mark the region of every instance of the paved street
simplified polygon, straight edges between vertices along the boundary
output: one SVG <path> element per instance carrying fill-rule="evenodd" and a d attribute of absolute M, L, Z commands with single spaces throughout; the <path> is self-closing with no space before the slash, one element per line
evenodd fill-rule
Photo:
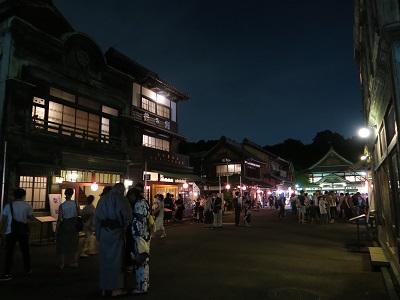
<path fill-rule="evenodd" d="M 249 228 L 232 226 L 232 216 L 227 217 L 223 230 L 211 230 L 200 224 L 187 224 L 168 227 L 168 240 L 154 239 L 152 243 L 151 278 L 151 291 L 142 299 L 339 299 L 385 299 L 386 295 L 381 273 L 370 271 L 368 255 L 348 251 L 345 244 L 355 239 L 355 228 L 352 224 L 302 225 L 297 224 L 294 218 L 289 217 L 282 221 L 278 220 L 275 211 L 263 210 L 253 214 L 253 227 Z M 35 272 L 29 277 L 18 277 L 11 282 L 1 283 L 0 287 L 1 299 L 21 299 L 31 297 L 46 299 L 97 299 L 97 261 L 95 257 L 81 260 L 81 266 L 79 270 L 68 269 L 62 272 L 56 270 L 55 252 L 54 247 L 36 247 L 32 250 L 34 258 L 33 267 Z"/>

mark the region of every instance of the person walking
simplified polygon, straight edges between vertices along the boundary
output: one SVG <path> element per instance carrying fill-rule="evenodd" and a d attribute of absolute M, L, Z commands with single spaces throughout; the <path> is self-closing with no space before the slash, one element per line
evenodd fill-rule
<path fill-rule="evenodd" d="M 64 193 L 65 197 L 65 201 L 59 206 L 58 218 L 56 228 L 56 249 L 58 256 L 58 266 L 60 270 L 63 270 L 66 262 L 67 261 L 69 267 L 76 268 L 78 267 L 78 259 L 79 251 L 78 253 L 79 239 L 79 230 L 78 226 L 79 208 L 76 202 L 72 198 L 74 191 L 72 188 L 67 188 Z"/>
<path fill-rule="evenodd" d="M 157 194 L 154 199 L 152 210 L 155 218 L 155 233 L 160 232 L 161 232 L 161 238 L 166 238 L 167 236 L 164 225 L 164 199 L 163 195 L 159 194 Z"/>
<path fill-rule="evenodd" d="M 242 208 L 242 197 L 241 197 L 239 192 L 237 190 L 235 193 L 235 198 L 234 196 L 233 202 L 235 217 L 235 226 L 239 226 L 240 220 L 240 216 Z"/>
<path fill-rule="evenodd" d="M 128 191 L 128 194 L 134 193 L 135 201 L 132 210 L 132 215 L 133 215 L 131 231 L 134 243 L 131 246 L 132 258 L 134 259 L 135 269 L 135 287 L 132 294 L 143 294 L 147 293 L 149 286 L 149 271 L 150 249 L 151 230 L 150 227 L 150 208 L 144 197 L 144 189 L 142 185 L 138 184 L 132 189 Z"/>
<path fill-rule="evenodd" d="M 99 243 L 99 284 L 102 295 L 104 296 L 108 295 L 115 296 L 123 295 L 127 293 L 124 289 L 124 279 L 123 266 L 125 255 L 125 233 L 128 226 L 132 219 L 132 211 L 128 202 L 124 197 L 125 188 L 123 183 L 116 183 L 110 192 L 103 193 L 96 208 L 95 222 L 96 230 L 96 237 Z"/>
<path fill-rule="evenodd" d="M 87 204 L 82 211 L 83 231 L 85 234 L 85 239 L 83 245 L 83 249 L 82 249 L 80 257 L 87 257 L 91 255 L 97 254 L 96 245 L 96 239 L 94 234 L 95 228 L 94 224 L 95 214 L 95 208 L 93 202 L 95 198 L 92 194 L 87 197 Z"/>
<path fill-rule="evenodd" d="M 222 228 L 222 198 L 221 200 L 219 193 L 218 196 L 213 196 L 212 206 L 213 216 L 213 229 L 220 228 Z"/>
<path fill-rule="evenodd" d="M 0 277 L 0 281 L 7 281 L 13 279 L 11 272 L 13 264 L 14 252 L 16 243 L 18 242 L 20 250 L 22 254 L 25 274 L 31 274 L 31 261 L 29 245 L 29 228 L 28 221 L 33 219 L 32 214 L 33 210 L 31 205 L 25 202 L 26 192 L 24 189 L 18 188 L 14 190 L 14 200 L 5 205 L 2 216 L 2 227 L 4 227 L 4 231 L 6 244 L 6 250 L 4 268 L 4 273 Z"/>

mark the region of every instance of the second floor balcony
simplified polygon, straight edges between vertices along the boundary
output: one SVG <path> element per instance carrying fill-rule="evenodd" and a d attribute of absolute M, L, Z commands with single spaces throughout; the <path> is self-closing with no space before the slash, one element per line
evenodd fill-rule
<path fill-rule="evenodd" d="M 152 113 L 140 108 L 136 107 L 132 107 L 131 112 L 131 116 L 134 120 L 144 124 L 147 124 L 153 127 L 155 127 L 164 130 L 176 133 L 178 132 L 178 128 L 177 123 L 170 120 L 171 119 L 164 118 Z"/>
<path fill-rule="evenodd" d="M 32 132 L 36 132 L 45 134 L 50 136 L 59 137 L 70 137 L 72 138 L 90 142 L 117 147 L 121 147 L 121 140 L 115 137 L 111 137 L 108 132 L 97 132 L 66 125 L 54 122 L 33 117 L 32 120 Z"/>

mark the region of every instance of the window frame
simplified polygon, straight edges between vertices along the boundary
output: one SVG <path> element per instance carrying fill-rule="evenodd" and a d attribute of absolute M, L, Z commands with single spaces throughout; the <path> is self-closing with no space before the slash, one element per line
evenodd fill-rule
<path fill-rule="evenodd" d="M 37 211 L 42 210 L 46 210 L 48 207 L 47 203 L 48 197 L 48 187 L 49 181 L 47 176 L 36 176 L 24 175 L 20 175 L 18 181 L 18 186 L 26 190 L 31 188 L 31 199 L 25 199 L 25 201 L 31 205 L 33 209 Z M 41 198 L 44 191 L 44 197 L 43 201 L 35 201 L 37 193 L 39 193 L 38 197 Z M 32 181 L 25 180 L 28 178 L 32 178 Z M 37 207 L 37 203 L 43 203 Z M 37 179 L 45 181 L 37 181 Z M 37 184 L 39 187 L 36 189 Z M 43 185 L 44 183 L 44 187 L 40 186 Z"/>

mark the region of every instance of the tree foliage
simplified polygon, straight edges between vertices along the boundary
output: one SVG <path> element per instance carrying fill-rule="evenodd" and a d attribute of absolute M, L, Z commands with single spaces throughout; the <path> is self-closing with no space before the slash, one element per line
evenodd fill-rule
<path fill-rule="evenodd" d="M 331 146 L 341 155 L 352 162 L 356 162 L 362 154 L 364 145 L 362 141 L 356 137 L 348 138 L 347 139 L 338 133 L 326 130 L 317 133 L 313 139 L 313 142 L 309 144 L 303 144 L 300 140 L 288 139 L 281 143 L 270 146 L 265 146 L 264 148 L 288 160 L 292 161 L 296 170 L 304 170 L 308 168 L 325 155 L 329 150 Z"/>

